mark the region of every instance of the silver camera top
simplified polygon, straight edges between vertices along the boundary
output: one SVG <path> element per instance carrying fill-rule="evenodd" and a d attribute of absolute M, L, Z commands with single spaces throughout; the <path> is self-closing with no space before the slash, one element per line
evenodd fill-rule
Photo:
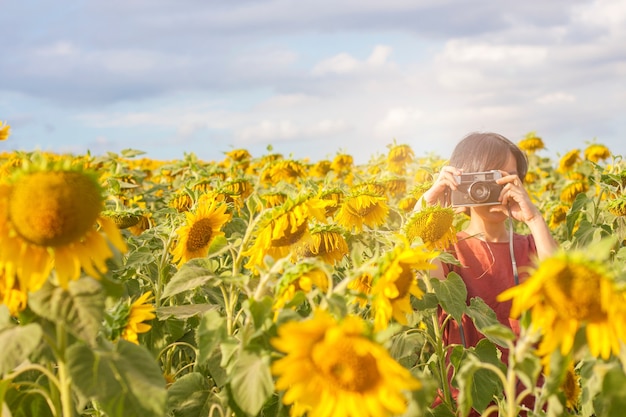
<path fill-rule="evenodd" d="M 499 195 L 503 187 L 495 182 L 502 177 L 501 171 L 492 170 L 491 171 L 464 173 L 459 176 L 454 176 L 457 183 L 457 189 L 451 191 L 451 205 L 457 207 L 465 207 L 500 204 Z"/>

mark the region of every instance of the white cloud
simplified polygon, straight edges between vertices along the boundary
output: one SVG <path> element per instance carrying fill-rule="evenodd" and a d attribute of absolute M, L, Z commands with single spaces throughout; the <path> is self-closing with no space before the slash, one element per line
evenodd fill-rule
<path fill-rule="evenodd" d="M 366 60 L 361 61 L 346 53 L 341 53 L 327 59 L 323 60 L 313 67 L 312 74 L 316 76 L 320 76 L 328 74 L 348 74 L 357 72 L 368 69 L 381 67 L 388 63 L 387 60 L 392 51 L 391 47 L 383 45 L 376 45 L 371 53 Z"/>
<path fill-rule="evenodd" d="M 576 101 L 576 97 L 572 94 L 561 92 L 554 92 L 541 96 L 536 99 L 536 102 L 540 104 L 571 103 Z"/>
<path fill-rule="evenodd" d="M 376 124 L 375 128 L 378 133 L 400 132 L 404 132 L 408 127 L 416 130 L 419 123 L 424 118 L 424 113 L 421 109 L 408 107 L 396 107 L 388 110 L 386 113 L 384 118 Z"/>

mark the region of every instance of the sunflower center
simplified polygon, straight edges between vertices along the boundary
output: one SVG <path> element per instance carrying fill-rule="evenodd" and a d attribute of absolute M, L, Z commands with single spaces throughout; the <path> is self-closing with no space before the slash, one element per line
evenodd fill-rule
<path fill-rule="evenodd" d="M 186 247 L 188 251 L 194 251 L 202 249 L 210 242 L 212 235 L 213 230 L 212 225 L 211 219 L 205 218 L 195 221 L 189 231 Z"/>
<path fill-rule="evenodd" d="M 581 265 L 571 264 L 565 266 L 559 270 L 553 278 L 546 283 L 545 294 L 547 300 L 555 310 L 566 316 L 580 321 L 595 322 L 606 320 L 606 314 L 602 307 L 600 296 L 601 292 L 600 283 L 602 278 L 598 273 Z"/>
<path fill-rule="evenodd" d="M 69 171 L 44 171 L 30 174 L 17 181 L 12 190 L 9 206 L 9 216 L 18 234 L 26 240 L 36 245 L 53 247 L 60 246 L 79 240 L 92 228 L 103 207 L 103 202 L 101 193 L 97 183 L 84 173 Z"/>
<path fill-rule="evenodd" d="M 315 346 L 312 354 L 314 363 L 323 375 L 324 380 L 328 381 L 331 386 L 347 391 L 362 393 L 372 389 L 380 381 L 381 377 L 375 357 L 369 352 L 356 351 L 354 344 L 356 340 L 352 338 L 344 338 L 334 343 L 322 342 Z"/>

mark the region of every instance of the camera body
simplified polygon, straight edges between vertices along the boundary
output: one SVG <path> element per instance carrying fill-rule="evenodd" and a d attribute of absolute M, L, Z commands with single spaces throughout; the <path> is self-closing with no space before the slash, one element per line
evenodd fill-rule
<path fill-rule="evenodd" d="M 495 205 L 500 204 L 499 196 L 503 186 L 496 183 L 496 180 L 502 178 L 502 174 L 496 170 L 491 171 L 468 173 L 464 173 L 459 176 L 455 176 L 457 183 L 457 190 L 452 190 L 451 195 L 451 205 L 457 207 L 464 207 L 490 205 Z"/>

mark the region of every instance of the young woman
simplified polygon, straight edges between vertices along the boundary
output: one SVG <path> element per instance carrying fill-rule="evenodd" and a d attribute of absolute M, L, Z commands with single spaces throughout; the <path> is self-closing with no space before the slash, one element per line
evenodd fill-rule
<path fill-rule="evenodd" d="M 473 297 L 481 297 L 494 311 L 499 321 L 519 334 L 518 321 L 509 318 L 511 302 L 498 302 L 496 298 L 500 293 L 524 280 L 530 267 L 536 266 L 537 261 L 552 254 L 557 246 L 540 211 L 532 202 L 522 183 L 528 168 L 526 156 L 515 144 L 501 135 L 494 133 L 472 133 L 459 142 L 452 153 L 448 166 L 443 168 L 430 189 L 426 191 L 416 206 L 417 211 L 425 205 L 450 205 L 451 194 L 459 191 L 459 179 L 462 174 L 497 170 L 502 176 L 494 181 L 501 187 L 496 204 L 459 207 L 458 211 L 468 211 L 470 218 L 466 228 L 457 234 L 457 243 L 449 249 L 462 266 L 440 263 L 432 275 L 443 280 L 452 270 L 461 276 L 467 288 L 467 303 Z M 460 324 L 448 319 L 443 330 L 444 344 L 461 344 L 467 347 L 474 346 L 484 337 L 476 328 L 471 319 L 465 317 Z M 526 224 L 531 232 L 527 235 L 513 234 L 507 220 L 509 217 Z M 442 323 L 445 316 L 443 312 L 440 317 Z M 506 364 L 506 351 L 503 358 Z"/>

